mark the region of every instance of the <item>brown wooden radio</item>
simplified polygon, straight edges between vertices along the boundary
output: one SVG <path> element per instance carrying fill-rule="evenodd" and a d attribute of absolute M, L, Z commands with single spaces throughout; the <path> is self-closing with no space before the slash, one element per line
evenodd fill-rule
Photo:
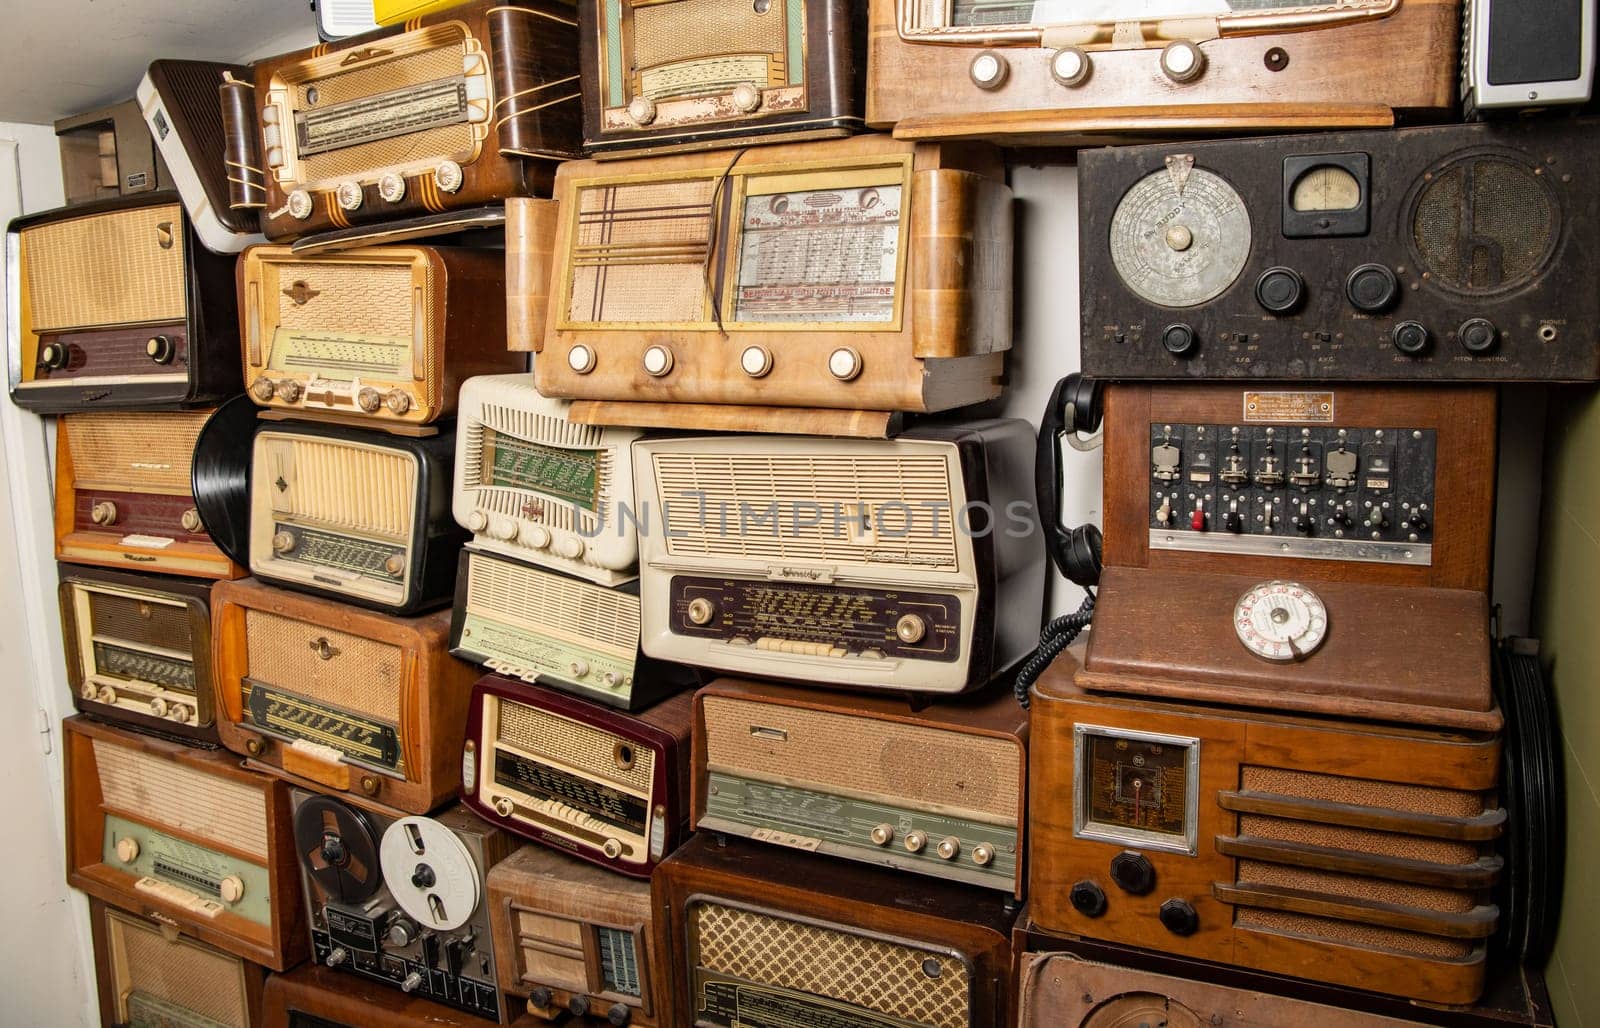
<path fill-rule="evenodd" d="M 1326 386 L 1115 384 L 1106 392 L 1106 521 L 1104 563 L 1088 654 L 1078 683 L 1087 689 L 1484 730 L 1500 728 L 1490 693 L 1487 595 L 1496 448 L 1496 393 L 1486 387 Z"/>
<path fill-rule="evenodd" d="M 54 128 L 58 143 L 66 204 L 75 205 L 173 188 L 173 177 L 150 132 L 144 128 L 139 102 L 132 99 L 56 120 Z"/>
<path fill-rule="evenodd" d="M 55 474 L 55 556 L 59 561 L 204 578 L 237 578 L 247 573 L 216 546 L 203 524 L 192 495 L 192 463 L 196 440 L 212 411 L 159 412 L 102 412 L 65 415 L 58 422 Z"/>
<path fill-rule="evenodd" d="M 184 935 L 157 918 L 141 917 L 91 898 L 89 910 L 102 1028 L 135 1025 L 201 1025 L 220 1028 L 257 1028 L 262 1025 L 263 985 L 268 976 L 265 968 Z"/>
<path fill-rule="evenodd" d="M 555 0 L 477 0 L 387 28 L 263 60 L 255 65 L 253 82 L 229 78 L 222 88 L 225 158 L 229 168 L 231 207 L 260 209 L 263 232 L 273 241 L 407 216 L 465 208 L 516 195 L 548 195 L 555 163 L 581 153 L 581 114 L 577 20 L 572 5 Z"/>
<path fill-rule="evenodd" d="M 656 870 L 652 883 L 659 951 L 671 954 L 676 1024 L 722 1028 L 751 1023 L 848 1023 L 945 1028 L 998 1028 L 1012 1023 L 1011 932 L 1016 913 L 1010 895 L 878 868 L 832 862 L 812 854 L 698 834 Z"/>
<path fill-rule="evenodd" d="M 527 241 L 512 232 L 509 255 L 510 339 L 527 340 L 530 309 L 548 308 L 544 332 L 531 340 L 540 393 L 577 400 L 569 417 L 582 423 L 821 434 L 886 435 L 900 412 L 943 411 L 996 397 L 1011 338 L 1012 200 L 995 150 L 985 146 L 913 145 L 882 136 L 617 162 L 569 162 L 557 171 L 556 190 L 561 207 L 551 274 L 545 277 L 537 223 Z"/>
<path fill-rule="evenodd" d="M 175 926 L 201 942 L 274 969 L 289 968 L 307 956 L 308 948 L 290 820 L 288 786 L 271 776 L 242 768 L 234 757 L 222 751 L 198 749 L 76 716 L 63 721 L 68 883 L 90 896 Z"/>
<path fill-rule="evenodd" d="M 1030 807 L 1030 909 L 1042 929 L 1446 1004 L 1471 1004 L 1483 988 L 1486 944 L 1501 915 L 1489 896 L 1503 865 L 1492 849 L 1507 820 L 1495 797 L 1501 754 L 1498 734 L 1450 732 L 1089 694 L 1073 683 L 1080 653 L 1073 648 L 1052 664 L 1033 691 L 1030 781 L 1034 794 L 1061 798 Z"/>
<path fill-rule="evenodd" d="M 249 758 L 248 764 L 320 790 L 350 793 L 405 812 L 423 814 L 450 800 L 461 787 L 461 742 L 475 669 L 447 654 L 449 611 L 409 619 L 383 616 L 336 602 L 274 588 L 250 579 L 213 593 L 213 664 L 219 732 L 224 746 Z"/>
<path fill-rule="evenodd" d="M 1336 4 L 1288 0 L 1254 0 L 1198 5 L 1171 0 L 1137 5 L 1135 14 L 1108 17 L 1109 4 L 1083 5 L 1090 13 L 1072 13 L 1073 4 L 1037 4 L 1004 0 L 871 0 L 867 95 L 867 123 L 905 138 L 985 139 L 1016 144 L 1078 144 L 1154 134 L 1190 138 L 1198 134 L 1391 125 L 1397 116 L 1446 117 L 1455 105 L 1456 56 L 1461 32 L 1461 0 L 1343 0 Z"/>

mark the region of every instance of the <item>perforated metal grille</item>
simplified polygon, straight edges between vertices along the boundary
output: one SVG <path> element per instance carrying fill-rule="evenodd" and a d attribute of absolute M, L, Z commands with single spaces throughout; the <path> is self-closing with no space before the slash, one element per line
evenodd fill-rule
<path fill-rule="evenodd" d="M 1437 171 L 1418 195 L 1412 228 L 1413 239 L 1425 270 L 1442 286 L 1469 293 L 1491 292 L 1520 285 L 1544 269 L 1556 242 L 1559 213 L 1554 197 L 1532 168 L 1499 156 L 1476 155 L 1464 158 Z"/>
<path fill-rule="evenodd" d="M 176 1006 L 231 1028 L 249 1028 L 242 961 L 183 937 L 169 944 L 156 928 L 107 909 L 106 926 L 114 994 L 120 1004 L 125 1004 L 130 993 L 138 993 Z"/>
<path fill-rule="evenodd" d="M 190 619 L 187 605 L 106 592 L 78 585 L 73 588 L 87 593 L 92 635 L 110 639 L 137 642 L 187 654 L 191 651 Z"/>
<path fill-rule="evenodd" d="M 573 323 L 620 322 L 655 323 L 698 322 L 706 317 L 705 266 L 710 228 L 710 206 L 716 183 L 711 177 L 668 182 L 585 188 L 578 191 L 578 222 L 571 262 L 571 293 L 567 315 Z"/>
<path fill-rule="evenodd" d="M 632 660 L 639 647 L 640 613 L 638 597 L 584 582 L 473 554 L 469 559 L 467 609 L 546 637 L 554 637 L 582 646 L 602 648 Z"/>
<path fill-rule="evenodd" d="M 369 448 L 318 439 L 281 436 L 265 433 L 257 437 L 253 488 L 268 491 L 274 512 L 367 534 L 402 540 L 409 537 L 417 484 L 417 465 L 412 455 L 401 451 Z"/>
<path fill-rule="evenodd" d="M 33 227 L 21 233 L 24 274 L 33 332 L 108 325 L 181 320 L 185 315 L 183 210 L 174 204 L 67 219 Z"/>
<path fill-rule="evenodd" d="M 320 625 L 252 609 L 245 612 L 249 674 L 253 678 L 301 696 L 365 714 L 399 727 L 401 701 L 401 676 L 404 654 L 399 646 L 329 629 Z M 329 660 L 322 659 L 321 652 L 331 653 Z M 318 644 L 325 639 L 327 650 Z"/>
<path fill-rule="evenodd" d="M 678 2 L 634 6 L 634 63 L 637 68 L 647 69 L 667 64 L 724 55 L 751 54 L 769 55 L 781 65 L 786 46 L 788 0 L 772 0 L 765 13 L 755 14 L 751 0 L 682 0 Z"/>
<path fill-rule="evenodd" d="M 202 839 L 216 839 L 264 862 L 268 855 L 266 797 L 260 789 L 211 775 L 173 761 L 97 739 L 92 742 L 103 802 L 120 813 L 154 826 L 174 828 Z"/>
<path fill-rule="evenodd" d="M 655 766 L 655 752 L 643 746 L 635 746 L 619 736 L 545 710 L 499 698 L 498 738 L 525 751 L 559 761 L 571 768 L 605 780 L 641 796 L 650 796 Z M 627 745 L 632 750 L 633 762 L 630 768 L 620 768 L 615 757 L 618 744 Z"/>
<path fill-rule="evenodd" d="M 59 419 L 59 429 L 66 431 L 72 458 L 73 478 L 76 487 L 139 491 L 171 495 L 190 495 L 191 469 L 195 440 L 211 412 L 201 412 L 72 414 Z"/>

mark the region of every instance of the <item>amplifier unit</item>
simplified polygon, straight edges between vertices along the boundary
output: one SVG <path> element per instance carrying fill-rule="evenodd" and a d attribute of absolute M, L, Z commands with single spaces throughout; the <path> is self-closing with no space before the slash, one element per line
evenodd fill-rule
<path fill-rule="evenodd" d="M 1596 35 L 1596 2 L 1589 0 L 1464 0 L 1466 9 L 1462 53 L 1462 100 L 1468 116 L 1492 113 L 1502 109 L 1535 109 L 1588 102 L 1593 94 Z"/>
<path fill-rule="evenodd" d="M 540 396 L 531 374 L 476 377 L 462 384 L 455 470 L 454 515 L 458 523 L 473 532 L 475 547 L 568 572 L 603 585 L 616 585 L 637 577 L 638 545 L 634 515 L 633 471 L 629 449 L 638 431 L 576 424 L 567 419 L 569 403 Z"/>
<path fill-rule="evenodd" d="M 1091 641 L 1080 685 L 1097 690 L 1487 730 L 1502 723 L 1491 698 L 1487 597 L 1496 447 L 1495 390 L 1485 387 L 1357 386 L 1303 390 L 1197 384 L 1116 384 L 1106 388 L 1106 539 Z"/>
<path fill-rule="evenodd" d="M 448 801 L 460 787 L 459 753 L 474 670 L 446 653 L 447 612 L 402 619 L 361 611 L 341 603 L 305 596 L 246 580 L 214 593 L 214 650 L 221 742 L 266 770 L 321 789 L 357 794 L 408 813 L 425 813 Z"/>
<path fill-rule="evenodd" d="M 226 74 L 240 79 L 250 76 L 249 67 L 201 61 L 157 60 L 151 63 L 136 92 L 138 106 L 198 235 L 206 248 L 216 253 L 236 253 L 246 245 L 263 241 L 256 211 L 230 208 L 228 173 L 222 162 L 223 124 L 217 95 Z"/>
<path fill-rule="evenodd" d="M 62 417 L 58 424 L 55 475 L 55 555 L 59 561 L 161 572 L 203 578 L 236 578 L 246 573 L 216 546 L 202 522 L 192 494 L 192 463 L 196 440 L 211 414 L 209 410 L 159 413 L 112 412 L 75 414 Z"/>
<path fill-rule="evenodd" d="M 524 999 L 530 1015 L 553 1021 L 567 1014 L 605 1018 L 609 1024 L 655 1028 L 671 1024 L 669 970 L 652 924 L 651 888 L 647 881 L 630 881 L 542 847 L 523 846 L 496 866 L 488 876 L 489 904 L 502 991 Z"/>
<path fill-rule="evenodd" d="M 9 388 L 16 405 L 43 414 L 111 408 L 162 409 L 208 405 L 238 392 L 241 386 L 237 312 L 231 287 L 233 258 L 208 252 L 198 240 L 176 194 L 161 192 L 46 212 L 13 220 L 7 229 Z"/>
<path fill-rule="evenodd" d="M 986 139 L 1017 145 L 1086 143 L 1095 140 L 1287 129 L 1388 126 L 1399 116 L 1444 117 L 1455 107 L 1454 58 L 1460 30 L 1461 0 L 1207 0 L 1144 0 L 1138 4 L 1037 2 L 1018 0 L 871 0 L 866 121 L 904 138 Z M 1387 55 L 1404 53 L 1417 59 L 1392 61 Z"/>
<path fill-rule="evenodd" d="M 294 837 L 310 924 L 313 962 L 499 1023 L 511 1021 L 497 987 L 496 959 L 485 895 L 485 874 L 515 847 L 512 837 L 454 806 L 433 817 L 401 816 L 394 810 L 292 789 Z M 365 1010 L 362 1023 L 373 1016 Z"/>
<path fill-rule="evenodd" d="M 640 532 L 643 649 L 655 657 L 738 674 L 918 693 L 956 693 L 981 688 L 1027 654 L 1036 640 L 1045 556 L 1031 497 L 1035 440 L 1031 427 L 1018 419 L 920 427 L 892 440 L 845 440 L 780 436 L 723 436 L 639 441 L 634 447 L 636 491 L 659 528 Z M 1002 595 L 1008 604 L 1004 618 L 997 608 Z"/>
<path fill-rule="evenodd" d="M 345 1028 L 349 1026 L 380 1025 L 387 1028 L 479 1028 L 485 1024 L 476 1011 L 469 1012 L 392 988 L 392 984 L 358 978 L 309 962 L 291 972 L 275 974 L 268 979 L 262 994 L 262 1028 Z"/>
<path fill-rule="evenodd" d="M 449 603 L 459 548 L 466 535 L 450 518 L 450 488 L 455 441 L 453 427 L 422 438 L 406 438 L 342 426 L 286 423 L 264 428 L 255 434 L 249 474 L 250 528 L 248 552 L 251 572 L 264 580 L 395 614 L 410 615 Z"/>
<path fill-rule="evenodd" d="M 1042 929 L 1446 1004 L 1471 1004 L 1483 989 L 1485 945 L 1500 917 L 1489 896 L 1503 863 L 1492 851 L 1507 819 L 1495 798 L 1500 756 L 1498 735 L 1448 733 L 1349 721 L 1293 718 L 1234 709 L 1087 695 L 1072 683 L 1078 655 L 1069 649 L 1043 676 L 1033 692 L 1030 782 L 1035 795 L 1070 797 L 1070 802 L 1031 806 L 1030 909 Z"/>
<path fill-rule="evenodd" d="M 129 574 L 60 564 L 59 602 L 69 684 L 78 711 L 156 734 L 176 736 L 196 743 L 215 745 L 218 740 L 213 711 L 210 596 L 212 584 L 162 576 Z"/>
<path fill-rule="evenodd" d="M 497 251 L 456 247 L 385 245 L 305 257 L 282 245 L 248 248 L 238 263 L 239 307 L 242 313 L 247 392 L 263 407 L 301 417 L 352 422 L 369 427 L 416 431 L 454 413 L 460 382 L 473 375 L 522 369 L 527 358 L 506 350 L 501 304 L 504 286 L 504 260 Z"/>
<path fill-rule="evenodd" d="M 266 969 L 185 936 L 158 919 L 139 917 L 92 899 L 88 902 L 102 1027 L 133 1026 L 194 1026 L 198 1028 L 257 1028 L 262 1025 L 262 999 Z"/>
<path fill-rule="evenodd" d="M 621 713 L 591 702 L 491 675 L 479 680 L 473 690 L 461 772 L 463 802 L 491 823 L 626 875 L 644 877 L 687 836 L 691 694 L 680 693 L 636 714 Z"/>
<path fill-rule="evenodd" d="M 1581 186 L 1585 169 L 1600 153 L 1600 122 L 1531 121 L 1102 149 L 1082 154 L 1080 172 L 1083 371 L 1104 378 L 1355 380 L 1593 380 L 1600 376 L 1600 297 L 1585 286 L 1600 274 L 1600 204 Z"/>
<path fill-rule="evenodd" d="M 695 694 L 695 755 L 692 781 L 695 830 L 741 835 L 755 840 L 1022 894 L 1026 785 L 1028 716 L 1007 690 L 992 690 L 986 698 L 951 700 L 915 711 L 900 699 L 829 694 L 813 690 L 720 678 Z"/>
<path fill-rule="evenodd" d="M 993 148 L 908 144 L 877 136 L 614 163 L 572 162 L 560 166 L 555 184 L 561 212 L 550 278 L 509 285 L 515 300 L 549 305 L 535 370 L 542 394 L 579 399 L 571 418 L 586 423 L 821 434 L 886 435 L 899 412 L 942 411 L 998 397 L 1005 352 L 1012 343 L 1012 198 Z M 512 260 L 514 270 L 538 272 L 541 261 Z M 528 318 L 512 310 L 513 334 Z"/>
<path fill-rule="evenodd" d="M 143 123 L 139 104 L 132 99 L 61 119 L 53 123 L 59 149 L 66 204 L 74 205 L 172 188 L 172 177 Z"/>
<path fill-rule="evenodd" d="M 263 232 L 274 241 L 412 215 L 471 207 L 512 195 L 548 194 L 554 165 L 582 152 L 577 22 L 571 4 L 548 0 L 476 0 L 384 29 L 259 61 L 252 80 L 232 78 L 222 86 L 221 101 L 232 207 L 260 209 Z"/>
<path fill-rule="evenodd" d="M 994 1028 L 1012 1023 L 1010 934 L 1015 915 L 1011 897 L 950 883 L 913 879 L 886 869 L 834 864 L 810 854 L 768 849 L 738 839 L 721 844 L 705 833 L 694 837 L 658 869 L 652 883 L 660 951 L 671 954 L 677 1023 L 705 1028 L 770 1028 L 798 1024 L 862 1024 L 930 1028 Z"/>
<path fill-rule="evenodd" d="M 302 912 L 296 892 L 287 786 L 272 777 L 241 768 L 231 755 L 133 733 L 78 716 L 63 721 L 68 883 L 91 896 L 177 927 L 199 941 L 279 971 L 300 961 L 306 954 Z"/>
<path fill-rule="evenodd" d="M 585 145 L 598 158 L 617 153 L 662 153 L 756 144 L 776 139 L 795 140 L 843 136 L 862 129 L 860 94 L 866 65 L 864 5 L 844 0 L 777 0 L 756 4 L 748 0 L 583 0 L 578 4 L 581 30 Z"/>

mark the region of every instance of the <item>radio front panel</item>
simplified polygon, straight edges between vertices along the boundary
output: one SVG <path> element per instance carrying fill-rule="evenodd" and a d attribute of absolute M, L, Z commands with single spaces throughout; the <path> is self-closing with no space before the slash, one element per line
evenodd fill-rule
<path fill-rule="evenodd" d="M 261 996 L 266 969 L 174 931 L 158 920 L 148 919 L 90 900 L 90 916 L 103 1025 L 180 1025 L 198 1028 L 257 1028 L 261 1023 Z"/>

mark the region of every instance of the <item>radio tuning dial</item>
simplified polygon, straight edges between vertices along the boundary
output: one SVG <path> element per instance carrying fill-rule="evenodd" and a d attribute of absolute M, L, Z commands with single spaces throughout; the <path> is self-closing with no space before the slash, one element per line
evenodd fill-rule
<path fill-rule="evenodd" d="M 502 817 L 511 817 L 515 809 L 513 802 L 508 797 L 499 797 L 494 802 L 494 810 Z"/>
<path fill-rule="evenodd" d="M 274 552 L 280 554 L 290 553 L 295 548 L 296 540 L 293 534 L 283 530 L 273 535 L 271 542 Z"/>
<path fill-rule="evenodd" d="M 1110 875 L 1113 881 L 1126 892 L 1132 895 L 1145 895 L 1154 888 L 1156 875 L 1154 867 L 1145 855 L 1132 851 L 1124 851 L 1117 854 L 1112 860 L 1110 866 Z"/>
<path fill-rule="evenodd" d="M 155 364 L 166 365 L 172 362 L 176 353 L 176 347 L 174 342 L 168 335 L 160 334 L 147 339 L 146 348 L 147 355 Z"/>
<path fill-rule="evenodd" d="M 1158 912 L 1159 921 L 1171 932 L 1181 937 L 1193 935 L 1199 928 L 1198 914 L 1190 903 L 1181 899 L 1174 898 L 1163 901 Z"/>
<path fill-rule="evenodd" d="M 110 501 L 102 501 L 94 504 L 91 510 L 91 520 L 98 525 L 108 526 L 115 523 L 118 513 L 116 505 Z"/>
<path fill-rule="evenodd" d="M 709 600 L 703 597 L 697 597 L 688 603 L 687 612 L 688 620 L 693 624 L 702 626 L 710 623 L 716 613 L 715 605 Z"/>
<path fill-rule="evenodd" d="M 518 533 L 517 523 L 508 518 L 496 518 L 491 521 L 490 532 L 494 537 L 504 541 L 510 541 L 515 539 Z"/>
<path fill-rule="evenodd" d="M 303 189 L 295 189 L 287 196 L 287 206 L 289 214 L 297 220 L 304 220 L 310 217 L 314 209 L 314 203 L 309 192 Z"/>
<path fill-rule="evenodd" d="M 594 350 L 588 346 L 580 344 L 571 347 L 567 354 L 567 361 L 570 369 L 577 374 L 586 374 L 594 370 L 596 363 L 596 355 Z"/>
<path fill-rule="evenodd" d="M 657 117 L 656 105 L 648 97 L 636 96 L 628 103 L 627 110 L 629 118 L 639 126 L 645 126 L 651 124 Z"/>
<path fill-rule="evenodd" d="M 129 837 L 122 837 L 116 841 L 115 851 L 119 860 L 125 864 L 132 863 L 139 857 L 140 847 L 136 839 Z"/>
<path fill-rule="evenodd" d="M 1346 279 L 1346 296 L 1351 305 L 1359 311 L 1369 314 L 1380 314 L 1391 308 L 1399 298 L 1400 286 L 1394 272 L 1384 265 L 1370 263 L 1356 267 Z"/>
<path fill-rule="evenodd" d="M 244 897 L 245 887 L 241 878 L 236 875 L 228 875 L 219 882 L 219 893 L 223 901 L 231 905 L 236 904 Z"/>
<path fill-rule="evenodd" d="M 251 386 L 250 391 L 253 398 L 263 403 L 271 400 L 275 392 L 274 383 L 268 378 L 258 378 Z"/>
<path fill-rule="evenodd" d="M 569 998 L 567 1006 L 569 1013 L 575 1017 L 586 1017 L 590 1008 L 586 997 L 579 995 L 574 995 Z"/>
<path fill-rule="evenodd" d="M 921 616 L 914 614 L 905 614 L 900 617 L 896 624 L 896 636 L 903 644 L 912 645 L 923 640 L 927 633 L 927 623 Z"/>
<path fill-rule="evenodd" d="M 1203 73 L 1205 66 L 1205 56 L 1197 45 L 1189 41 L 1179 40 L 1169 44 L 1163 50 L 1160 56 L 1160 66 L 1163 73 L 1171 80 L 1178 83 L 1187 83 L 1195 80 Z"/>
<path fill-rule="evenodd" d="M 471 531 L 475 533 L 482 533 L 487 529 L 489 522 L 489 516 L 486 511 L 479 510 L 475 510 L 468 515 L 466 527 Z"/>
<path fill-rule="evenodd" d="M 336 190 L 336 197 L 339 207 L 346 211 L 356 211 L 362 206 L 364 199 L 364 192 L 360 184 L 352 181 L 347 181 L 339 185 Z"/>
<path fill-rule="evenodd" d="M 151 700 L 149 704 L 149 708 L 152 715 L 158 717 L 165 717 L 168 712 L 168 705 L 165 699 L 157 697 Z"/>
<path fill-rule="evenodd" d="M 376 388 L 368 386 L 361 388 L 357 396 L 357 403 L 362 411 L 369 414 L 377 412 L 382 404 L 382 396 Z"/>
<path fill-rule="evenodd" d="M 83 699 L 92 701 L 96 699 L 97 695 L 97 688 L 93 683 L 87 682 L 81 687 L 80 695 Z"/>
<path fill-rule="evenodd" d="M 411 404 L 410 395 L 399 389 L 390 389 L 384 398 L 384 403 L 391 413 L 397 416 L 403 416 L 410 410 Z"/>
<path fill-rule="evenodd" d="M 607 1022 L 616 1028 L 624 1028 L 631 1022 L 631 1009 L 625 1004 L 618 1002 L 612 1004 L 607 1011 Z"/>
<path fill-rule="evenodd" d="M 870 837 L 873 843 L 879 846 L 887 846 L 893 841 L 895 834 L 893 825 L 886 823 L 880 823 L 871 830 Z"/>
<path fill-rule="evenodd" d="M 384 567 L 386 572 L 393 577 L 399 577 L 405 572 L 405 558 L 400 554 L 392 554 L 385 560 Z"/>
<path fill-rule="evenodd" d="M 48 369 L 56 370 L 66 367 L 70 358 L 70 350 L 66 345 L 53 343 L 45 346 L 39 350 L 38 363 Z"/>
<path fill-rule="evenodd" d="M 622 849 L 620 841 L 615 838 L 608 838 L 603 841 L 602 850 L 603 854 L 610 859 L 615 859 L 620 856 Z"/>
<path fill-rule="evenodd" d="M 390 172 L 381 176 L 378 183 L 378 191 L 381 198 L 388 203 L 398 203 L 404 198 L 406 191 L 406 183 L 404 177 L 398 173 Z"/>
<path fill-rule="evenodd" d="M 172 704 L 169 708 L 168 715 L 172 720 L 178 723 L 183 724 L 189 723 L 192 719 L 192 712 L 188 706 L 184 704 Z"/>
<path fill-rule="evenodd" d="M 589 664 L 585 661 L 581 660 L 575 660 L 569 665 L 569 669 L 574 678 L 580 679 L 586 677 L 589 673 L 591 669 Z"/>
<path fill-rule="evenodd" d="M 1001 88 L 1009 78 L 1009 64 L 1003 55 L 991 50 L 987 50 L 979 53 L 972 61 L 969 67 L 969 75 L 973 83 L 981 89 L 993 91 Z"/>
<path fill-rule="evenodd" d="M 754 379 L 764 377 L 771 371 L 773 364 L 771 351 L 764 346 L 752 345 L 742 351 L 740 361 L 743 372 Z"/>
<path fill-rule="evenodd" d="M 521 540 L 533 549 L 543 549 L 549 546 L 551 542 L 551 534 L 547 528 L 542 525 L 534 524 L 524 524 L 521 529 Z"/>
<path fill-rule="evenodd" d="M 1088 54 L 1078 47 L 1070 46 L 1055 51 L 1051 57 L 1049 66 L 1051 75 L 1057 83 L 1070 88 L 1079 86 L 1088 79 L 1092 66 Z"/>
<path fill-rule="evenodd" d="M 180 517 L 180 525 L 186 531 L 192 533 L 200 532 L 203 528 L 203 523 L 196 508 L 188 508 Z"/>
<path fill-rule="evenodd" d="M 1396 350 L 1409 356 L 1418 356 L 1424 353 L 1430 348 L 1432 341 L 1431 336 L 1426 327 L 1415 321 L 1404 321 L 1395 326 L 1391 335 L 1392 344 Z"/>
<path fill-rule="evenodd" d="M 830 374 L 840 381 L 850 381 L 858 377 L 864 368 L 861 354 L 854 347 L 840 347 L 831 352 L 827 363 Z"/>
<path fill-rule="evenodd" d="M 1197 337 L 1192 327 L 1186 324 L 1178 323 L 1164 328 L 1161 339 L 1163 347 L 1174 356 L 1185 358 L 1192 356 L 1197 346 Z"/>
<path fill-rule="evenodd" d="M 961 850 L 960 839 L 954 836 L 947 836 L 939 842 L 936 848 L 936 852 L 939 857 L 948 861 L 954 861 L 959 855 Z"/>
<path fill-rule="evenodd" d="M 667 347 L 656 343 L 646 348 L 642 356 L 642 364 L 645 372 L 653 377 L 662 377 L 670 373 L 674 364 L 674 357 L 671 350 Z"/>
<path fill-rule="evenodd" d="M 1072 886 L 1069 893 L 1069 902 L 1079 913 L 1091 918 L 1097 918 L 1103 915 L 1107 908 L 1107 900 L 1104 890 L 1093 881 L 1081 880 Z"/>
<path fill-rule="evenodd" d="M 972 851 L 972 861 L 979 866 L 987 866 L 993 862 L 994 856 L 994 850 L 988 843 L 979 843 Z"/>
<path fill-rule="evenodd" d="M 99 701 L 106 704 L 113 705 L 117 703 L 118 695 L 115 689 L 109 686 L 101 686 L 97 691 L 96 695 Z"/>
<path fill-rule="evenodd" d="M 1498 328 L 1492 322 L 1482 318 L 1472 318 L 1462 323 L 1458 330 L 1458 337 L 1464 349 L 1473 354 L 1483 354 L 1493 351 L 1499 340 Z"/>
<path fill-rule="evenodd" d="M 460 165 L 452 160 L 444 160 L 434 170 L 433 175 L 436 186 L 444 193 L 453 194 L 461 188 L 464 182 L 464 174 Z"/>
<path fill-rule="evenodd" d="M 1288 267 L 1274 267 L 1266 270 L 1258 278 L 1255 287 L 1255 295 L 1260 307 L 1275 315 L 1286 315 L 1294 313 L 1302 306 L 1305 298 L 1305 282 L 1299 273 Z"/>
<path fill-rule="evenodd" d="M 278 396 L 287 403 L 297 403 L 301 398 L 304 391 L 299 382 L 289 379 L 285 379 L 277 384 L 276 389 Z"/>
<path fill-rule="evenodd" d="M 742 82 L 734 87 L 731 96 L 732 103 L 740 111 L 746 113 L 753 113 L 761 107 L 763 99 L 763 93 L 751 82 Z"/>
<path fill-rule="evenodd" d="M 912 853 L 919 853 L 923 851 L 927 842 L 927 838 L 925 833 L 919 830 L 913 830 L 906 835 L 904 841 L 904 846 L 906 850 Z"/>
<path fill-rule="evenodd" d="M 555 541 L 554 550 L 556 555 L 569 560 L 578 560 L 583 556 L 586 546 L 585 542 L 580 538 L 573 536 L 566 536 Z"/>

